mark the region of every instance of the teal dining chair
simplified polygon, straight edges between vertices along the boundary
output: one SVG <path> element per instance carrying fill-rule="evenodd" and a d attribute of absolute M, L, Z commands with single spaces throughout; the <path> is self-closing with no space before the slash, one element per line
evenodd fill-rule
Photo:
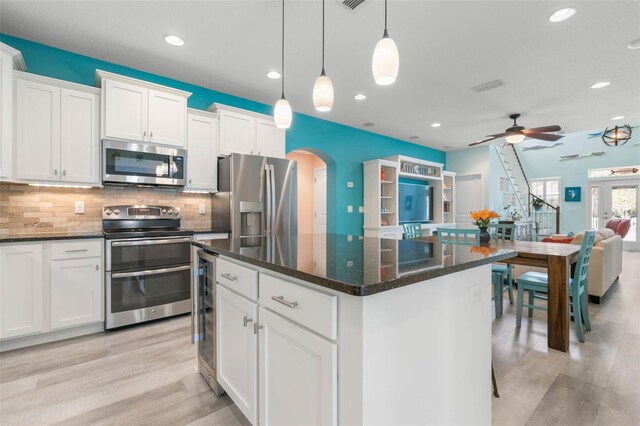
<path fill-rule="evenodd" d="M 569 288 L 571 312 L 577 330 L 578 338 L 581 342 L 585 342 L 583 328 L 583 322 L 585 330 L 591 330 L 591 326 L 588 315 L 587 274 L 589 264 L 596 232 L 595 230 L 585 232 L 574 273 L 572 278 L 570 278 Z M 535 305 L 535 299 L 547 300 L 546 296 L 536 294 L 536 292 L 544 293 L 548 294 L 548 276 L 546 273 L 532 272 L 528 272 L 517 278 L 518 290 L 518 297 L 516 315 L 516 326 L 521 327 L 522 310 L 525 305 L 528 309 L 528 317 L 532 317 L 533 309 L 547 310 L 546 307 Z M 524 304 L 524 291 L 528 292 L 528 304 Z"/>
<path fill-rule="evenodd" d="M 423 236 L 421 224 L 419 223 L 406 223 L 402 225 L 404 233 L 405 239 L 411 239 L 418 238 Z"/>
<path fill-rule="evenodd" d="M 496 298 L 496 314 L 498 317 L 502 316 L 503 305 L 502 300 L 502 295 L 506 290 L 508 293 L 509 301 L 512 306 L 514 302 L 513 293 L 513 286 L 512 279 L 513 269 L 511 264 L 492 264 L 492 280 L 494 287 L 494 294 Z M 489 223 L 489 231 L 494 239 L 513 240 L 515 233 L 515 224 L 501 224 Z M 504 284 L 505 276 L 507 281 L 506 285 Z"/>
<path fill-rule="evenodd" d="M 447 244 L 448 243 L 470 245 L 479 245 L 480 241 L 480 229 L 448 228 L 437 228 L 438 242 Z"/>

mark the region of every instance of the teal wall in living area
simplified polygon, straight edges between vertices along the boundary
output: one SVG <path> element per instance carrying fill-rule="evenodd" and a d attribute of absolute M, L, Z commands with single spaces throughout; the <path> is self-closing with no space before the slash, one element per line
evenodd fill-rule
<path fill-rule="evenodd" d="M 328 231 L 343 234 L 362 235 L 363 215 L 358 212 L 358 207 L 363 205 L 363 161 L 399 154 L 445 164 L 445 152 L 369 132 L 294 112 L 293 125 L 287 132 L 286 152 L 303 149 L 316 153 L 328 164 L 327 202 L 328 216 Z M 28 68 L 27 72 L 87 85 L 95 86 L 95 70 L 99 69 L 191 92 L 188 104 L 189 108 L 204 109 L 216 102 L 260 113 L 272 115 L 272 106 L 183 82 L 55 48 L 5 34 L 0 34 L 0 41 L 21 51 Z M 347 213 L 347 205 L 352 205 L 354 213 Z M 346 188 L 349 181 L 354 183 L 354 188 Z"/>

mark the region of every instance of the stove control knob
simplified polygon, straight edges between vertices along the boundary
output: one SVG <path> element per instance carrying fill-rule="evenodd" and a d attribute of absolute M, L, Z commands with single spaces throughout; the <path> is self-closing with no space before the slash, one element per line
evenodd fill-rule
<path fill-rule="evenodd" d="M 115 215 L 119 215 L 120 214 L 120 210 L 118 209 L 114 209 L 113 212 Z"/>
<path fill-rule="evenodd" d="M 162 209 L 161 212 L 161 214 L 163 214 L 167 213 L 167 210 L 166 209 Z"/>
<path fill-rule="evenodd" d="M 105 210 L 105 214 L 107 215 L 111 215 L 113 213 L 110 209 L 106 209 L 108 210 Z"/>
<path fill-rule="evenodd" d="M 167 210 L 167 214 L 169 215 L 173 214 L 173 210 L 172 209 L 168 209 L 170 210 Z"/>
<path fill-rule="evenodd" d="M 175 215 L 178 215 L 180 213 L 179 210 L 178 211 L 177 209 L 173 211 L 174 216 Z"/>

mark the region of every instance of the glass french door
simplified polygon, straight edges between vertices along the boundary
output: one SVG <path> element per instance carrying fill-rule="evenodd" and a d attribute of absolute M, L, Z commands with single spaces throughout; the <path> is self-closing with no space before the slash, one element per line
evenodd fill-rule
<path fill-rule="evenodd" d="M 588 224 L 593 229 L 603 228 L 609 220 L 616 219 L 629 219 L 632 223 L 629 231 L 623 240 L 624 249 L 629 250 L 640 250 L 640 229 L 638 226 L 638 211 L 640 208 L 640 179 L 630 179 L 628 180 L 608 181 L 590 182 L 588 186 L 587 212 L 588 216 Z"/>

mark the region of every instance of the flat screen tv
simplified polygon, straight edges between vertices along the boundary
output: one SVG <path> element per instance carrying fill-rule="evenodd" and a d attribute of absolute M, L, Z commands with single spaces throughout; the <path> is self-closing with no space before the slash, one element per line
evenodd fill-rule
<path fill-rule="evenodd" d="M 433 220 L 433 187 L 421 184 L 403 183 L 399 183 L 399 223 L 418 222 L 428 222 Z"/>

